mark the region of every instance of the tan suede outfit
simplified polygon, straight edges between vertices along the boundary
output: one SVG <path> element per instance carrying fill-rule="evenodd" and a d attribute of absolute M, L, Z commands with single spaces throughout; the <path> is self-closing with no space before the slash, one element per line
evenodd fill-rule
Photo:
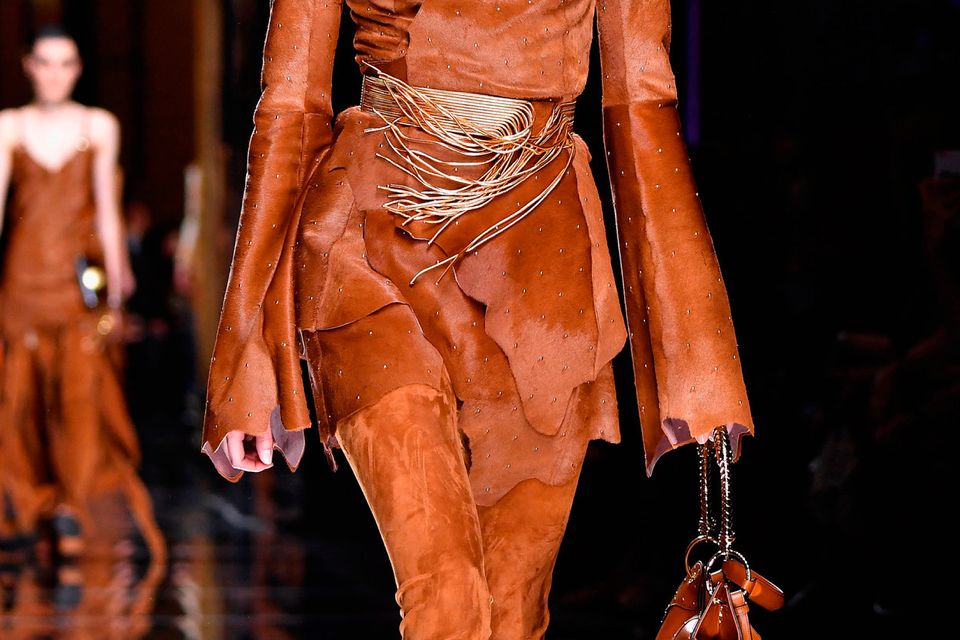
<path fill-rule="evenodd" d="M 332 66 L 343 4 L 335 0 L 275 0 L 264 54 L 263 95 L 257 108 L 241 222 L 209 379 L 203 446 L 225 478 L 239 479 L 218 445 L 230 430 L 256 435 L 270 428 L 292 469 L 303 452 L 303 432 L 311 423 L 299 360 L 307 358 L 322 443 L 335 469 L 332 447 L 340 446 L 361 483 L 394 565 L 405 638 L 540 638 L 547 624 L 550 579 L 587 444 L 593 439 L 621 441 L 611 361 L 628 339 L 607 243 L 601 204 L 589 164 L 592 152 L 575 132 L 562 153 L 511 189 L 470 210 L 429 243 L 432 229 L 388 210 L 389 185 L 422 188 L 422 177 L 405 170 L 403 155 L 447 161 L 448 174 L 436 180 L 452 189 L 480 178 L 474 157 L 438 143 L 436 136 L 408 122 L 396 124 L 408 145 L 400 151 L 383 115 L 357 105 L 334 116 L 331 105 Z M 405 86 L 529 100 L 534 132 L 545 126 L 558 103 L 576 98 L 585 86 L 594 21 L 599 27 L 603 106 L 578 105 L 577 119 L 602 117 L 607 165 L 611 175 L 647 475 L 663 453 L 709 436 L 715 426 L 727 425 L 737 459 L 742 434 L 754 434 L 727 296 L 696 190 L 677 114 L 675 83 L 669 60 L 670 8 L 667 0 L 431 0 L 425 2 L 346 0 L 357 29 L 353 47 L 362 73 L 396 79 Z M 479 232 L 494 227 L 544 191 L 549 194 L 514 225 L 477 248 L 468 249 Z M 458 254 L 449 272 L 432 271 L 411 283 L 412 275 Z"/>
<path fill-rule="evenodd" d="M 94 148 L 87 138 L 62 167 L 53 171 L 37 163 L 20 144 L 13 149 L 11 181 L 12 194 L 3 229 L 6 246 L 0 290 L 0 414 L 0 491 L 6 507 L 0 520 L 0 533 L 31 532 L 40 518 L 62 503 L 83 514 L 90 493 L 109 478 L 120 476 L 125 484 L 135 484 L 142 494 L 134 469 L 141 458 L 136 433 L 128 414 L 121 385 L 99 324 L 103 312 L 85 307 L 77 279 L 76 258 L 83 254 L 94 260 L 103 253 L 96 232 L 93 181 Z"/>

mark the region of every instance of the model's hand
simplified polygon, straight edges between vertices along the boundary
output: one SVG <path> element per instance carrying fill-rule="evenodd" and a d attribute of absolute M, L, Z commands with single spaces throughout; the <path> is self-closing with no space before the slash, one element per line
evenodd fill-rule
<path fill-rule="evenodd" d="M 238 431 L 231 431 L 225 437 L 224 445 L 228 459 L 234 468 L 244 471 L 257 472 L 273 467 L 272 458 L 274 443 L 272 434 L 268 429 L 264 434 L 257 436 L 250 436 Z"/>

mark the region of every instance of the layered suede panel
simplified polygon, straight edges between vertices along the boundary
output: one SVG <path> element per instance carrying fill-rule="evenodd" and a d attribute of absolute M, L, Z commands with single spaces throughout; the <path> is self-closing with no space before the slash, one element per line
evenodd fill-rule
<path fill-rule="evenodd" d="M 302 382 L 296 328 L 292 258 L 299 226 L 298 200 L 303 186 L 329 150 L 332 139 L 331 66 L 339 32 L 342 0 L 281 0 L 273 3 L 264 51 L 261 98 L 256 109 L 248 156 L 248 171 L 236 243 L 208 379 L 203 434 L 203 451 L 220 457 L 219 471 L 224 472 L 222 440 L 230 430 L 256 435 L 270 429 L 275 408 L 280 407 L 279 420 L 285 430 L 303 430 L 311 425 Z M 295 469 L 300 457 L 291 454 L 286 460 Z M 230 480 L 237 480 L 243 473 L 229 473 Z"/>
<path fill-rule="evenodd" d="M 595 114 L 603 119 L 604 149 L 613 191 L 627 318 L 621 310 L 598 191 L 589 167 L 591 151 L 580 137 L 557 158 L 510 191 L 471 211 L 431 244 L 428 226 L 407 223 L 386 209 L 385 184 L 416 186 L 417 178 L 396 166 L 380 117 L 354 106 L 334 117 L 330 111 L 331 69 L 342 5 L 333 1 L 275 0 L 265 52 L 264 87 L 249 155 L 249 178 L 211 374 L 203 442 L 210 453 L 229 430 L 298 432 L 309 425 L 299 360 L 304 354 L 297 330 L 317 341 L 309 361 L 325 447 L 336 447 L 336 424 L 413 378 L 428 386 L 441 366 L 460 405 L 458 419 L 474 454 L 471 483 L 478 500 L 492 501 L 529 477 L 556 485 L 571 479 L 570 465 L 590 439 L 620 440 L 610 362 L 628 341 L 631 347 L 647 475 L 666 451 L 709 438 L 715 426 L 726 425 L 738 457 L 741 435 L 754 433 L 727 295 L 689 164 L 676 109 L 676 88 L 669 59 L 670 9 L 668 0 L 511 0 L 403 2 L 349 1 L 349 13 L 358 28 L 353 44 L 361 73 L 387 72 L 416 86 L 534 99 L 534 129 L 555 102 L 579 95 L 585 83 L 594 24 L 598 26 L 603 94 Z M 534 196 L 556 176 L 558 185 L 526 218 L 457 262 L 443 279 L 430 274 L 411 286 L 411 275 L 462 250 L 476 234 Z M 393 314 L 402 314 L 410 348 L 396 347 L 394 366 L 360 352 L 348 357 L 346 347 L 364 349 L 358 328 Z M 409 149 L 451 162 L 460 154 L 410 125 L 400 125 L 415 137 Z M 337 353 L 355 380 L 334 381 L 324 353 Z M 480 169 L 465 162 L 457 170 L 459 179 L 475 179 Z M 589 117 L 590 105 L 579 105 L 577 118 Z"/>

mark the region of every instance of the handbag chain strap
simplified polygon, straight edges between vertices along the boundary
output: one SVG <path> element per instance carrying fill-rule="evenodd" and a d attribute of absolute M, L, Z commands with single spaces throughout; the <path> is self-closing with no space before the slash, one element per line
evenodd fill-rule
<path fill-rule="evenodd" d="M 716 455 L 721 477 L 721 520 L 720 545 L 727 553 L 731 550 L 735 536 L 732 523 L 731 470 L 730 466 L 732 463 L 729 437 L 726 427 L 716 427 Z"/>
<path fill-rule="evenodd" d="M 709 480 L 711 448 L 705 443 L 697 447 L 699 466 L 700 471 L 699 480 L 700 512 L 698 527 L 698 535 L 705 537 L 709 536 L 715 527 L 710 513 L 709 504 Z"/>
<path fill-rule="evenodd" d="M 720 528 L 718 544 L 726 556 L 730 553 L 735 536 L 732 523 L 730 479 L 731 452 L 728 433 L 725 427 L 719 425 L 714 431 L 712 441 L 708 441 L 698 446 L 698 453 L 700 472 L 699 486 L 700 492 L 700 515 L 698 530 L 699 536 L 709 536 L 715 527 L 710 508 L 710 454 L 715 456 L 720 473 Z"/>

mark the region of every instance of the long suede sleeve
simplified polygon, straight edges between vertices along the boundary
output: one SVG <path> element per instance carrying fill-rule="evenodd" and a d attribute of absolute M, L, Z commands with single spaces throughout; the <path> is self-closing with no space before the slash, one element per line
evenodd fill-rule
<path fill-rule="evenodd" d="M 677 89 L 670 61 L 671 15 L 669 0 L 597 0 L 597 19 L 601 57 L 603 125 L 604 143 L 614 202 L 626 302 L 629 336 L 648 477 L 660 456 L 687 443 L 707 441 L 716 426 L 726 425 L 736 461 L 739 457 L 741 435 L 755 433 L 743 378 L 729 301 L 690 166 L 677 109 Z"/>
<path fill-rule="evenodd" d="M 298 199 L 302 186 L 331 145 L 333 117 L 331 98 L 332 70 L 341 16 L 342 0 L 273 0 L 263 57 L 262 94 L 254 113 L 254 130 L 249 144 L 247 176 L 234 252 L 209 374 L 202 446 L 223 476 L 236 482 L 243 473 L 231 467 L 220 445 L 227 432 L 236 430 L 253 436 L 271 430 L 290 468 L 295 470 L 303 453 L 303 430 L 311 425 L 300 369 L 293 291 L 292 258 L 299 218 Z"/>

